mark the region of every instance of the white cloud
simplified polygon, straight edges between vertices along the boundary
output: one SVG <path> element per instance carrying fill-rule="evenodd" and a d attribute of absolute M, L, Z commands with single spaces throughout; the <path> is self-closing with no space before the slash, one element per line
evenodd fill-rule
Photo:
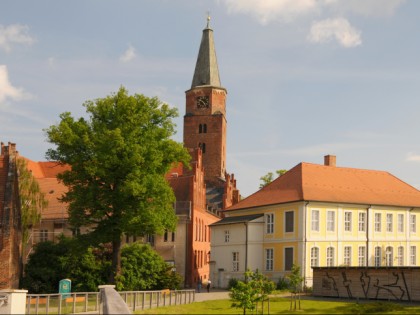
<path fill-rule="evenodd" d="M 0 48 L 9 53 L 12 49 L 12 45 L 17 44 L 23 44 L 30 45 L 36 40 L 28 34 L 28 26 L 17 24 L 12 24 L 14 25 L 4 26 L 0 25 Z"/>
<path fill-rule="evenodd" d="M 226 5 L 229 13 L 242 13 L 251 15 L 258 19 L 261 24 L 266 24 L 274 20 L 280 19 L 285 22 L 290 22 L 300 16 L 318 11 L 319 1 L 315 0 L 263 0 L 265 1 L 257 0 L 227 0 L 222 2 L 222 3 Z"/>
<path fill-rule="evenodd" d="M 136 53 L 135 48 L 130 45 L 129 45 L 128 49 L 120 56 L 120 61 L 123 62 L 128 62 L 132 60 L 136 57 Z"/>
<path fill-rule="evenodd" d="M 420 155 L 416 155 L 411 153 L 408 153 L 406 160 L 407 161 L 409 161 L 420 162 Z"/>
<path fill-rule="evenodd" d="M 308 36 L 308 40 L 315 43 L 322 43 L 330 41 L 335 39 L 342 46 L 348 48 L 357 46 L 362 43 L 361 36 L 361 32 L 354 28 L 350 24 L 347 19 L 341 18 L 337 18 L 333 19 L 328 19 L 320 21 L 314 22 L 311 27 L 310 32 Z"/>
<path fill-rule="evenodd" d="M 284 22 L 290 22 L 302 16 L 314 14 L 321 14 L 340 13 L 340 15 L 351 12 L 358 15 L 367 16 L 389 16 L 393 14 L 399 6 L 400 6 L 407 0 L 263 0 L 226 0 L 219 2 L 225 4 L 229 13 L 237 13 L 250 15 L 257 19 L 263 25 L 275 20 L 280 20 Z"/>
<path fill-rule="evenodd" d="M 19 100 L 26 98 L 26 96 L 22 89 L 14 87 L 10 82 L 8 77 L 8 73 L 6 65 L 0 65 L 0 104 L 4 102 L 6 99 Z"/>

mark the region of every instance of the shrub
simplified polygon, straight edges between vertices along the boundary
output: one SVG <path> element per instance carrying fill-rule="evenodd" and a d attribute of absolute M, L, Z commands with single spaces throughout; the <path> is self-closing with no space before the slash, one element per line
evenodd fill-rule
<path fill-rule="evenodd" d="M 231 290 L 232 288 L 236 288 L 238 284 L 239 280 L 235 278 L 231 278 L 230 280 L 229 278 L 228 286 L 228 290 Z"/>
<path fill-rule="evenodd" d="M 276 288 L 278 290 L 288 290 L 289 288 L 289 284 L 288 280 L 284 277 L 282 277 L 278 280 Z"/>

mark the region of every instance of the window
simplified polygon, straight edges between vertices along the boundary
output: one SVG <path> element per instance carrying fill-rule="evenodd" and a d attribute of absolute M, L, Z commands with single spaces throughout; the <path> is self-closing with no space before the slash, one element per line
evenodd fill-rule
<path fill-rule="evenodd" d="M 398 232 L 404 232 L 404 214 L 398 214 L 397 218 Z"/>
<path fill-rule="evenodd" d="M 227 243 L 230 241 L 230 232 L 229 230 L 225 230 L 224 233 L 224 242 Z"/>
<path fill-rule="evenodd" d="M 411 213 L 410 218 L 410 232 L 412 233 L 416 233 L 416 215 L 412 215 Z"/>
<path fill-rule="evenodd" d="M 272 214 L 266 214 L 266 233 L 268 234 L 272 234 L 274 231 L 274 214 L 270 213 Z"/>
<path fill-rule="evenodd" d="M 146 236 L 146 242 L 149 243 L 153 248 L 154 244 L 154 235 L 148 234 Z"/>
<path fill-rule="evenodd" d="M 345 246 L 344 249 L 344 265 L 349 266 L 351 265 L 351 247 L 349 246 Z"/>
<path fill-rule="evenodd" d="M 385 251 L 386 262 L 386 266 L 393 266 L 393 248 L 390 246 L 388 246 Z"/>
<path fill-rule="evenodd" d="M 387 232 L 392 232 L 393 230 L 393 214 L 389 214 L 389 213 L 386 215 L 387 219 Z"/>
<path fill-rule="evenodd" d="M 164 242 L 168 242 L 168 232 L 169 231 L 165 230 L 164 235 Z"/>
<path fill-rule="evenodd" d="M 235 272 L 239 271 L 239 252 L 233 252 L 232 255 L 232 260 L 233 266 L 232 270 Z"/>
<path fill-rule="evenodd" d="M 381 247 L 377 246 L 376 248 L 375 246 L 374 253 L 374 261 L 375 267 L 377 267 L 381 266 Z"/>
<path fill-rule="evenodd" d="M 199 143 L 199 147 L 204 155 L 205 151 L 206 153 L 206 144 L 204 143 Z"/>
<path fill-rule="evenodd" d="M 412 265 L 416 265 L 416 246 L 410 246 L 410 264 Z"/>
<path fill-rule="evenodd" d="M 312 210 L 312 231 L 319 231 L 319 210 Z"/>
<path fill-rule="evenodd" d="M 172 232 L 171 241 L 174 242 L 175 242 L 175 232 Z"/>
<path fill-rule="evenodd" d="M 202 133 L 207 133 L 207 125 L 205 124 L 199 124 L 199 131 L 200 135 Z"/>
<path fill-rule="evenodd" d="M 404 248 L 403 246 L 399 246 L 397 250 L 397 261 L 399 266 L 403 266 L 404 264 Z"/>
<path fill-rule="evenodd" d="M 266 254 L 266 262 L 265 266 L 266 271 L 271 271 L 273 270 L 274 260 L 274 250 L 272 249 L 267 249 L 265 250 Z"/>
<path fill-rule="evenodd" d="M 381 214 L 379 213 L 375 213 L 375 232 L 381 232 Z"/>
<path fill-rule="evenodd" d="M 315 267 L 319 266 L 319 248 L 317 247 L 312 247 L 311 250 L 311 267 Z"/>
<path fill-rule="evenodd" d="M 334 266 L 334 248 L 332 247 L 328 247 L 327 250 L 327 266 Z"/>
<path fill-rule="evenodd" d="M 359 212 L 358 218 L 359 217 L 358 227 L 358 231 L 361 232 L 365 232 L 366 230 L 366 213 L 364 212 Z"/>
<path fill-rule="evenodd" d="M 344 225 L 344 230 L 347 231 L 351 231 L 352 219 L 352 213 L 350 212 L 345 212 L 344 215 L 344 220 L 345 218 Z"/>
<path fill-rule="evenodd" d="M 42 230 L 40 230 L 40 242 L 43 242 L 48 241 L 48 230 L 44 229 Z"/>
<path fill-rule="evenodd" d="M 358 260 L 359 266 L 366 266 L 366 247 L 364 246 L 360 246 L 358 252 Z"/>
<path fill-rule="evenodd" d="M 333 211 L 327 211 L 327 231 L 334 231 L 335 229 L 335 212 Z"/>
<path fill-rule="evenodd" d="M 285 232 L 294 232 L 294 212 L 292 211 L 286 211 L 285 214 Z"/>
<path fill-rule="evenodd" d="M 285 268 L 283 268 L 287 271 L 292 269 L 293 263 L 293 247 L 287 247 L 289 248 L 285 248 Z"/>

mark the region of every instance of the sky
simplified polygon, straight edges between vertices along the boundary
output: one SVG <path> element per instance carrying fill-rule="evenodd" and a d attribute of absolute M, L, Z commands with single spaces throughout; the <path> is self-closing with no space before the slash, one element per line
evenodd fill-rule
<path fill-rule="evenodd" d="M 52 145 L 46 141 L 44 129 L 59 122 L 59 114 L 69 111 L 75 117 L 85 116 L 84 101 L 109 96 L 124 85 L 130 94 L 139 93 L 159 99 L 179 109 L 175 139 L 181 142 L 186 91 L 190 88 L 202 33 L 206 25 L 208 12 L 211 18 L 210 25 L 213 30 L 221 83 L 227 90 L 227 171 L 234 174 L 243 197 L 258 191 L 261 176 L 280 169 L 289 169 L 302 162 L 322 164 L 325 154 L 337 155 L 337 166 L 387 171 L 416 188 L 420 189 L 420 1 L 413 0 L 106 0 L 39 1 L 1 0 L 0 5 L 0 141 L 16 143 L 19 154 L 36 161 L 46 160 L 45 153 Z"/>

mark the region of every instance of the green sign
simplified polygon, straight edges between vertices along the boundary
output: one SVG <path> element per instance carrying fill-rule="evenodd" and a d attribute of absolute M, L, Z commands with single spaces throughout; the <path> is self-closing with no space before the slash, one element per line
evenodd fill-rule
<path fill-rule="evenodd" d="M 71 280 L 69 279 L 63 279 L 59 281 L 59 293 L 61 294 L 62 298 L 66 298 L 71 296 Z"/>

